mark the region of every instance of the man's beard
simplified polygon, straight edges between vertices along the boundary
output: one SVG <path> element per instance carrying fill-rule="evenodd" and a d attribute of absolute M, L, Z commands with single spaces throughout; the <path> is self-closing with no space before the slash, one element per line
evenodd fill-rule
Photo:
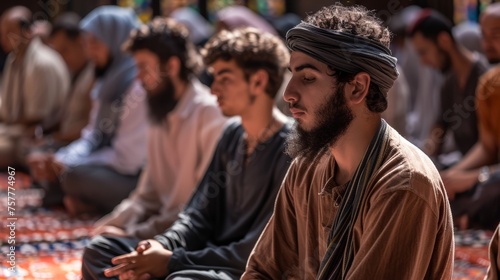
<path fill-rule="evenodd" d="M 110 67 L 113 61 L 113 57 L 111 56 L 109 56 L 108 60 L 104 66 L 97 66 L 97 64 L 94 68 L 94 72 L 95 78 L 99 78 L 103 77 L 106 73 L 107 71 Z"/>
<path fill-rule="evenodd" d="M 287 138 L 286 153 L 293 158 L 300 156 L 312 161 L 316 155 L 322 151 L 326 152 L 329 147 L 334 145 L 338 140 L 347 130 L 354 117 L 352 112 L 347 105 L 343 92 L 344 87 L 339 85 L 334 93 L 330 96 L 325 104 L 319 108 L 315 115 L 318 118 L 315 122 L 316 126 L 309 131 L 304 130 L 297 122 Z"/>
<path fill-rule="evenodd" d="M 160 124 L 165 118 L 177 105 L 178 101 L 175 97 L 175 88 L 172 82 L 168 77 L 164 77 L 161 82 L 156 89 L 152 91 L 148 91 L 148 98 L 147 96 L 149 117 L 152 122 L 156 124 Z"/>

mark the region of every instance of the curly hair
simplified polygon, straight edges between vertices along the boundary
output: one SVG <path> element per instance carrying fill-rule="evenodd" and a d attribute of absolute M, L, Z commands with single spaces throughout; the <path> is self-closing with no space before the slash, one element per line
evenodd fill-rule
<path fill-rule="evenodd" d="M 388 48 L 390 44 L 391 36 L 390 31 L 382 25 L 382 21 L 375 16 L 373 12 L 369 11 L 364 6 L 345 6 L 338 3 L 327 7 L 324 7 L 312 15 L 308 16 L 304 21 L 308 23 L 320 28 L 329 29 L 352 34 L 378 42 Z M 386 110 L 387 106 L 387 97 L 380 91 L 379 86 L 371 82 L 369 88 L 366 98 L 366 104 L 369 110 L 373 112 L 380 113 Z M 335 77 L 340 86 L 351 81 L 357 73 L 346 73 L 335 69 L 335 65 L 327 65 L 333 71 L 332 76 Z"/>
<path fill-rule="evenodd" d="M 202 64 L 201 58 L 194 45 L 189 39 L 189 31 L 185 26 L 172 19 L 168 18 L 157 17 L 151 21 L 148 25 L 144 25 L 132 32 L 128 40 L 124 44 L 122 48 L 126 51 L 133 53 L 140 50 L 149 50 L 158 56 L 160 63 L 165 63 L 172 57 L 178 57 L 181 62 L 181 67 L 179 76 L 182 80 L 187 81 L 192 73 L 195 75 L 201 70 Z"/>
<path fill-rule="evenodd" d="M 227 61 L 234 60 L 243 71 L 247 81 L 252 74 L 261 69 L 265 70 L 268 75 L 268 83 L 266 88 L 266 92 L 271 98 L 275 97 L 282 84 L 285 71 L 289 61 L 289 52 L 281 39 L 269 33 L 263 33 L 253 28 L 243 28 L 230 31 L 225 30 L 216 35 L 207 43 L 202 51 L 203 58 L 206 65 L 210 65 L 220 59 Z"/>

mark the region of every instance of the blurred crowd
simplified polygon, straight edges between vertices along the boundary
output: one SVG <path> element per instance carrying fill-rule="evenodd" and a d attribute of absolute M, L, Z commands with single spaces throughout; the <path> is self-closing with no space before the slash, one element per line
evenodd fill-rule
<path fill-rule="evenodd" d="M 59 204 L 67 191 L 60 191 L 68 183 L 74 191 L 94 184 L 96 191 L 107 189 L 115 201 L 110 201 L 106 196 L 98 207 L 98 213 L 108 213 L 133 190 L 146 162 L 146 129 L 148 125 L 145 97 L 139 97 L 141 82 L 134 82 L 137 70 L 131 55 L 122 51 L 122 45 L 139 22 L 132 10 L 119 8 L 131 12 L 129 27 L 114 26 L 104 20 L 92 30 L 86 30 L 79 16 L 71 12 L 60 15 L 51 23 L 44 21 L 32 21 L 32 13 L 27 8 L 19 6 L 5 11 L 2 16 L 2 50 L 6 54 L 2 74 L 0 132 L 0 167 L 15 166 L 28 169 L 37 185 L 46 189 L 46 206 Z M 217 21 L 212 24 L 188 6 L 171 11 L 169 17 L 186 26 L 189 32 L 188 36 L 198 53 L 211 36 L 222 30 L 232 30 L 244 27 L 251 27 L 284 38 L 288 29 L 300 22 L 300 18 L 294 14 L 288 14 L 269 22 L 244 6 L 229 6 L 217 12 Z M 212 79 L 205 67 L 196 73 L 196 78 L 206 85 L 211 85 Z M 281 93 L 275 98 L 278 105 L 284 112 L 288 110 Z M 100 119 L 110 120 L 104 133 L 97 126 Z M 97 166 L 100 171 L 94 181 L 87 171 Z M 80 168 L 85 179 L 72 177 Z M 120 104 L 132 98 L 135 105 Z M 99 197 L 98 193 L 87 190 L 88 195 Z M 81 207 L 88 205 L 79 202 L 75 202 Z M 71 173 L 64 170 L 71 165 Z M 118 187 L 112 191 L 110 184 Z M 205 157 L 210 157 L 211 153 L 207 151 Z M 90 208 L 96 208 L 93 200 Z M 194 187 L 196 181 L 188 183 Z M 214 135 L 212 142 L 219 137 Z M 78 181 L 81 187 L 74 186 Z M 64 180 L 59 177 L 64 173 Z"/>
<path fill-rule="evenodd" d="M 290 13 L 270 22 L 244 6 L 231 6 L 217 11 L 215 23 L 209 22 L 194 10 L 187 7 L 174 10 L 168 16 L 169 24 L 154 21 L 141 25 L 132 10 L 110 6 L 99 7 L 82 19 L 74 13 L 62 14 L 52 22 L 33 22 L 32 12 L 18 5 L 3 12 L 0 24 L 1 46 L 6 55 L 0 81 L 0 169 L 15 166 L 30 173 L 36 187 L 45 189 L 44 206 L 64 206 L 71 215 L 96 214 L 105 216 L 96 225 L 95 235 L 109 233 L 146 239 L 155 236 L 171 226 L 204 176 L 225 128 L 230 127 L 234 116 L 243 118 L 245 113 L 232 113 L 219 109 L 225 101 L 223 82 L 214 80 L 214 66 L 208 67 L 204 52 L 214 36 L 226 30 L 233 31 L 248 26 L 283 41 L 289 29 L 300 23 L 301 17 Z M 465 22 L 456 25 L 437 11 L 410 6 L 391 18 L 386 24 L 393 34 L 391 51 L 398 60 L 399 77 L 387 95 L 388 107 L 382 117 L 404 137 L 427 154 L 439 170 L 450 201 L 455 227 L 462 229 L 474 228 L 495 229 L 500 220 L 500 101 L 489 97 L 499 94 L 500 63 L 500 4 L 491 4 L 481 14 L 479 23 Z M 276 87 L 275 105 L 284 115 L 291 116 L 282 94 L 292 74 L 287 70 L 268 77 Z M 164 50 L 146 41 L 150 33 L 174 52 L 161 57 Z M 155 65 L 144 49 L 158 56 L 167 66 Z M 251 57 L 241 67 L 244 72 L 253 67 Z M 187 43 L 167 36 L 186 37 Z M 155 94 L 159 83 L 162 94 Z M 179 60 L 168 60 L 175 55 Z"/>

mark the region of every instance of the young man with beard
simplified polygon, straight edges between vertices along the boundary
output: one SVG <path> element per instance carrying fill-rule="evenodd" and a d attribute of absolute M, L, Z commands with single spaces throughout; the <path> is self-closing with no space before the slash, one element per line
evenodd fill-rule
<path fill-rule="evenodd" d="M 286 117 L 274 106 L 274 98 L 281 85 L 289 55 L 287 49 L 278 37 L 252 29 L 243 29 L 232 31 L 222 31 L 208 42 L 204 49 L 204 59 L 214 77 L 212 92 L 217 98 L 222 112 L 227 116 L 240 116 L 242 121 L 229 125 L 220 140 L 211 163 L 203 179 L 187 206 L 173 225 L 163 233 L 147 240 L 106 237 L 94 240 L 84 253 L 83 272 L 84 279 L 106 279 L 104 276 L 115 279 L 159 279 L 239 279 L 244 270 L 248 256 L 271 215 L 276 195 L 291 161 L 284 151 L 285 138 L 291 126 Z"/>
<path fill-rule="evenodd" d="M 171 226 L 191 196 L 209 164 L 216 146 L 227 120 L 222 114 L 209 90 L 194 77 L 201 65 L 201 58 L 188 38 L 188 31 L 177 22 L 157 18 L 134 33 L 124 46 L 125 50 L 134 56 L 138 69 L 138 77 L 147 93 L 147 100 L 151 125 L 148 134 L 148 160 L 146 168 L 142 173 L 136 190 L 110 213 L 97 222 L 93 235 L 128 236 L 141 239 L 151 238 Z"/>
<path fill-rule="evenodd" d="M 323 8 L 287 33 L 287 44 L 291 50 L 290 67 L 293 75 L 284 95 L 297 124 L 288 143 L 287 151 L 295 158 L 288 172 L 277 198 L 274 213 L 251 254 L 243 279 L 451 279 L 453 264 L 453 232 L 450 211 L 445 191 L 437 171 L 428 157 L 398 134 L 379 115 L 387 108 L 386 95 L 397 76 L 396 61 L 389 51 L 390 34 L 380 21 L 361 6 L 345 7 L 339 4 Z"/>
<path fill-rule="evenodd" d="M 451 201 L 451 206 L 459 228 L 464 229 L 476 227 L 494 229 L 500 221 L 500 167 L 500 66 L 496 65 L 481 77 L 477 90 L 476 99 L 479 133 L 479 140 L 459 163 L 442 173 L 442 178 Z M 487 56 L 491 63 L 498 63 L 500 56 L 500 3 L 494 3 L 487 7 L 481 17 L 481 28 L 483 35 L 483 47 Z"/>
<path fill-rule="evenodd" d="M 480 54 L 469 51 L 456 40 L 452 33 L 452 23 L 436 11 L 425 9 L 420 12 L 410 29 L 409 34 L 422 63 L 440 71 L 446 76 L 441 91 L 440 97 L 441 103 L 438 118 L 422 149 L 441 167 L 439 156 L 444 153 L 443 149 L 446 133 L 451 132 L 458 151 L 464 156 L 476 142 L 478 138 L 477 119 L 474 98 L 480 76 L 487 70 L 488 64 Z"/>
<path fill-rule="evenodd" d="M 144 90 L 135 79 L 136 67 L 132 57 L 121 51 L 121 44 L 128 38 L 129 34 L 138 24 L 138 20 L 133 11 L 115 6 L 101 6 L 90 13 L 79 23 L 84 35 L 85 50 L 95 66 L 95 82 L 91 91 L 92 105 L 89 121 L 78 139 L 53 154 L 32 158 L 30 164 L 32 170 L 38 170 L 32 173 L 35 180 L 48 186 L 43 202 L 45 206 L 57 205 L 63 202 L 70 215 L 92 212 L 104 214 L 110 211 L 125 198 L 135 187 L 146 160 L 146 150 L 147 112 Z"/>

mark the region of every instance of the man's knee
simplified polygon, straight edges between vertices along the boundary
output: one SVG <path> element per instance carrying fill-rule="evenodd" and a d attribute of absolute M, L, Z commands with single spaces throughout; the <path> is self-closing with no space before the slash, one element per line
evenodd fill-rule
<path fill-rule="evenodd" d="M 497 203 L 500 199 L 500 173 L 497 172 L 491 175 L 490 179 L 478 187 L 474 195 L 475 201 L 474 199 L 473 203 L 475 207 L 471 207 L 477 209 L 471 216 L 473 226 L 490 229 L 494 230 L 500 221 L 500 205 Z"/>
<path fill-rule="evenodd" d="M 63 172 L 60 176 L 61 187 L 66 194 L 73 195 L 77 193 L 80 188 L 79 186 L 84 182 L 88 180 L 89 173 L 88 172 L 87 167 L 83 166 L 77 166 L 75 167 L 68 167 L 68 169 Z"/>
<path fill-rule="evenodd" d="M 104 269 L 111 267 L 111 257 L 109 254 L 109 252 L 113 247 L 110 241 L 107 237 L 101 236 L 96 236 L 89 243 L 84 250 L 82 258 L 82 265 L 81 270 L 82 276 L 84 280 L 91 279 L 104 279 Z"/>
<path fill-rule="evenodd" d="M 84 250 L 83 257 L 83 261 L 95 259 L 97 257 L 102 256 L 103 252 L 109 251 L 113 247 L 111 243 L 108 238 L 104 236 L 99 235 L 95 237 L 94 237 L 86 247 Z"/>

